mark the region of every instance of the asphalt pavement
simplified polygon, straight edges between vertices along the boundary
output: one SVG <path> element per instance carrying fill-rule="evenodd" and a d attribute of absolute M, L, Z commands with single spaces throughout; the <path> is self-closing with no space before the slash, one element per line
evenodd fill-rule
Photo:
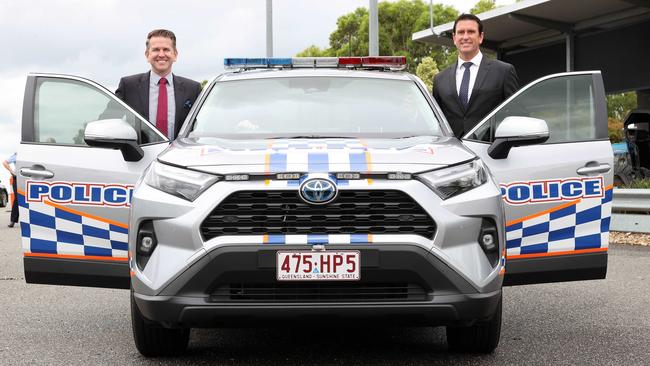
<path fill-rule="evenodd" d="M 448 353 L 443 328 L 393 328 L 348 326 L 340 329 L 313 329 L 296 325 L 272 329 L 237 329 L 193 330 L 187 355 L 179 358 L 163 359 L 146 359 L 139 355 L 133 343 L 130 323 L 128 291 L 60 286 L 29 285 L 24 282 L 19 228 L 7 228 L 9 213 L 0 208 L 0 365 L 282 365 L 505 365 L 650 365 L 650 247 L 614 245 L 609 250 L 609 268 L 606 280 L 511 287 L 504 289 L 504 317 L 500 345 L 494 354 L 479 356 Z"/>

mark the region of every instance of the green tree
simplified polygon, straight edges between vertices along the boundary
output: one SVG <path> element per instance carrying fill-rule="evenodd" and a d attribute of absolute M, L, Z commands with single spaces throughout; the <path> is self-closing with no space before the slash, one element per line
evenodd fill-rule
<path fill-rule="evenodd" d="M 495 1 L 496 0 L 479 0 L 470 11 L 471 14 L 477 14 L 491 10 L 496 8 L 497 7 Z"/>
<path fill-rule="evenodd" d="M 322 49 L 315 45 L 312 45 L 297 54 L 296 53 L 296 57 L 322 57 L 331 56 L 330 51 L 327 49 Z"/>
<path fill-rule="evenodd" d="M 608 113 L 608 126 L 609 138 L 611 142 L 621 142 L 624 138 L 623 127 L 623 120 L 630 110 L 637 108 L 637 98 L 635 92 L 626 92 L 628 93 L 610 94 L 606 98 Z"/>
<path fill-rule="evenodd" d="M 607 96 L 607 101 L 608 117 L 614 118 L 620 121 L 625 117 L 630 110 L 637 108 L 637 98 L 635 92 L 627 92 L 625 93 L 615 94 L 611 94 Z"/>
<path fill-rule="evenodd" d="M 439 67 L 444 67 L 456 60 L 456 51 L 444 47 L 412 41 L 412 34 L 416 32 L 429 27 L 429 5 L 421 0 L 400 0 L 395 2 L 382 2 L 378 4 L 379 32 L 379 55 L 402 55 L 407 56 L 408 70 L 414 71 L 424 57 L 431 57 Z M 368 55 L 368 32 L 369 16 L 367 8 L 357 8 L 356 10 L 338 18 L 336 30 L 329 35 L 329 48 L 323 50 L 315 46 L 310 46 L 296 55 L 301 56 L 363 56 Z M 433 7 L 434 23 L 438 25 L 453 21 L 458 15 L 458 11 L 451 6 L 436 4 Z"/>
<path fill-rule="evenodd" d="M 346 51 L 345 56 L 349 56 L 358 55 L 357 48 L 360 42 L 359 39 L 359 29 L 364 17 L 368 16 L 366 8 L 358 8 L 354 12 L 342 16 L 337 19 L 337 28 L 330 36 L 330 43 L 331 47 L 338 51 Z M 336 52 L 338 56 L 340 52 Z"/>
<path fill-rule="evenodd" d="M 424 57 L 416 69 L 416 74 L 426 85 L 429 92 L 432 93 L 433 82 L 433 78 L 439 71 L 436 63 L 433 58 L 426 56 L 428 57 Z"/>
<path fill-rule="evenodd" d="M 204 80 L 201 81 L 200 84 L 201 89 L 204 89 L 206 85 L 207 85 L 209 81 L 204 79 Z"/>

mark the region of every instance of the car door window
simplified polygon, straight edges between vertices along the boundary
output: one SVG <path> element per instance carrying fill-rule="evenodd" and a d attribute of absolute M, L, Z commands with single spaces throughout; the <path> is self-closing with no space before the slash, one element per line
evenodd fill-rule
<path fill-rule="evenodd" d="M 145 144 L 164 141 L 162 137 L 149 126 L 145 124 L 133 113 L 108 95 L 80 81 L 43 78 L 39 78 L 36 87 L 34 110 L 34 142 L 54 144 L 75 145 L 86 145 L 83 139 L 85 126 L 90 122 L 103 119 L 114 118 L 119 118 L 131 124 L 139 134 L 140 144 Z"/>
<path fill-rule="evenodd" d="M 524 116 L 542 119 L 546 121 L 549 127 L 550 137 L 544 144 L 584 141 L 594 140 L 597 136 L 595 118 L 594 93 L 591 75 L 574 75 L 560 78 L 550 78 L 524 90 L 505 106 L 497 111 L 468 137 L 468 139 L 486 142 L 492 142 L 494 138 L 494 132 L 501 122 L 508 116 Z"/>

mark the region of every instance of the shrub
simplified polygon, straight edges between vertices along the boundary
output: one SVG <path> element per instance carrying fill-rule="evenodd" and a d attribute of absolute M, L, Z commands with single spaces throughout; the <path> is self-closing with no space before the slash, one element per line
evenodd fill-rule
<path fill-rule="evenodd" d="M 623 122 L 616 118 L 610 117 L 608 119 L 608 130 L 609 138 L 611 143 L 615 143 L 620 142 L 624 140 L 624 130 Z"/>
<path fill-rule="evenodd" d="M 634 179 L 636 180 L 632 181 L 628 188 L 641 189 L 650 189 L 650 179 Z"/>

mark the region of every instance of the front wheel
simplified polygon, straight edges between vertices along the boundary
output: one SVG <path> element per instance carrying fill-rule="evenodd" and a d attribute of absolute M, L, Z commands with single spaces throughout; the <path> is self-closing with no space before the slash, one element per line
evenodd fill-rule
<path fill-rule="evenodd" d="M 146 357 L 173 356 L 182 354 L 186 349 L 188 344 L 190 329 L 169 329 L 158 325 L 144 318 L 140 312 L 135 302 L 133 290 L 131 290 L 131 316 L 134 339 L 136 347 L 141 354 Z"/>
<path fill-rule="evenodd" d="M 496 310 L 490 319 L 485 321 L 475 323 L 472 326 L 458 327 L 447 326 L 446 330 L 447 340 L 450 350 L 457 352 L 470 353 L 492 353 L 498 345 L 500 338 L 502 314 L 502 297 L 500 296 Z"/>

